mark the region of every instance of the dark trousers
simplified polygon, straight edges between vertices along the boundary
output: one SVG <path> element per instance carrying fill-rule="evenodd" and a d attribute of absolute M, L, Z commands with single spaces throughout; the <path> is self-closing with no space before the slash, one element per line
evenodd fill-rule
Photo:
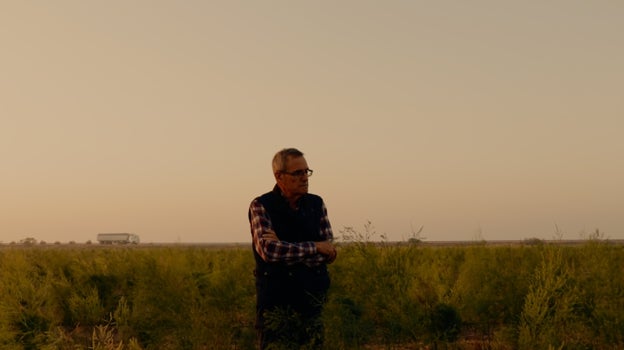
<path fill-rule="evenodd" d="M 322 347 L 324 330 L 321 316 L 329 285 L 329 276 L 325 266 L 314 268 L 298 266 L 281 269 L 256 269 L 257 308 L 256 327 L 260 349 L 297 349 L 301 348 L 312 349 L 318 349 Z"/>

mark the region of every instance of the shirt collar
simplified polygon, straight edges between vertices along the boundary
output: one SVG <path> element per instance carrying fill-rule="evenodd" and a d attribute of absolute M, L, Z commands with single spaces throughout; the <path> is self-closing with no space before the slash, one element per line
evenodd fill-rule
<path fill-rule="evenodd" d="M 290 209 L 290 206 L 288 200 L 287 200 L 279 186 L 276 183 L 272 191 L 276 194 L 280 196 L 279 197 Z M 302 202 L 302 201 L 306 196 L 304 193 L 304 195 L 300 197 L 297 201 L 297 208 L 299 208 Z"/>

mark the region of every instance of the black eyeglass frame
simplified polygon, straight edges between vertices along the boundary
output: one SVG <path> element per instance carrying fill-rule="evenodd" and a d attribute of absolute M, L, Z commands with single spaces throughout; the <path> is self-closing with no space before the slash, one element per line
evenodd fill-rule
<path fill-rule="evenodd" d="M 303 177 L 304 175 L 308 177 L 312 176 L 313 172 L 313 170 L 311 169 L 300 169 L 302 170 L 297 170 L 292 172 L 282 171 L 281 172 L 288 175 L 296 177 Z"/>

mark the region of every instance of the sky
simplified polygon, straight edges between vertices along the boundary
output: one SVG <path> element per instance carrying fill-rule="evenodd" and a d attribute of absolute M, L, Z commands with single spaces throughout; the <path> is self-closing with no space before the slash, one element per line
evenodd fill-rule
<path fill-rule="evenodd" d="M 142 1 L 55 1 L 7 0 L 0 2 L 0 242 L 6 243 L 30 237 L 48 242 L 94 241 L 99 232 L 135 232 L 143 242 L 251 242 L 246 212 L 252 199 L 274 187 L 271 159 L 280 148 L 295 147 L 304 152 L 311 170 L 310 191 L 323 197 L 337 239 L 350 227 L 375 239 L 405 240 L 417 235 L 427 241 L 464 240 L 580 239 L 598 230 L 605 238 L 624 239 L 624 97 L 624 2 L 616 0 L 436 1 L 401 0 L 289 1 Z"/>

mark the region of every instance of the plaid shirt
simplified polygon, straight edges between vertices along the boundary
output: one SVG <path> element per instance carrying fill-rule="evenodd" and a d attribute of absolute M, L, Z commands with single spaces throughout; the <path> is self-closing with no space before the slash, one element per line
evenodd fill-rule
<path fill-rule="evenodd" d="M 254 248 L 263 260 L 270 263 L 275 262 L 280 262 L 290 265 L 298 263 L 302 263 L 308 266 L 318 266 L 327 262 L 327 257 L 318 253 L 314 242 L 310 241 L 296 243 L 276 240 L 266 238 L 269 233 L 273 232 L 271 219 L 257 197 L 252 202 L 249 209 L 250 217 L 250 225 Z M 322 215 L 320 225 L 320 235 L 326 240 L 333 240 L 333 234 L 327 214 L 327 210 L 323 202 L 322 209 Z"/>

